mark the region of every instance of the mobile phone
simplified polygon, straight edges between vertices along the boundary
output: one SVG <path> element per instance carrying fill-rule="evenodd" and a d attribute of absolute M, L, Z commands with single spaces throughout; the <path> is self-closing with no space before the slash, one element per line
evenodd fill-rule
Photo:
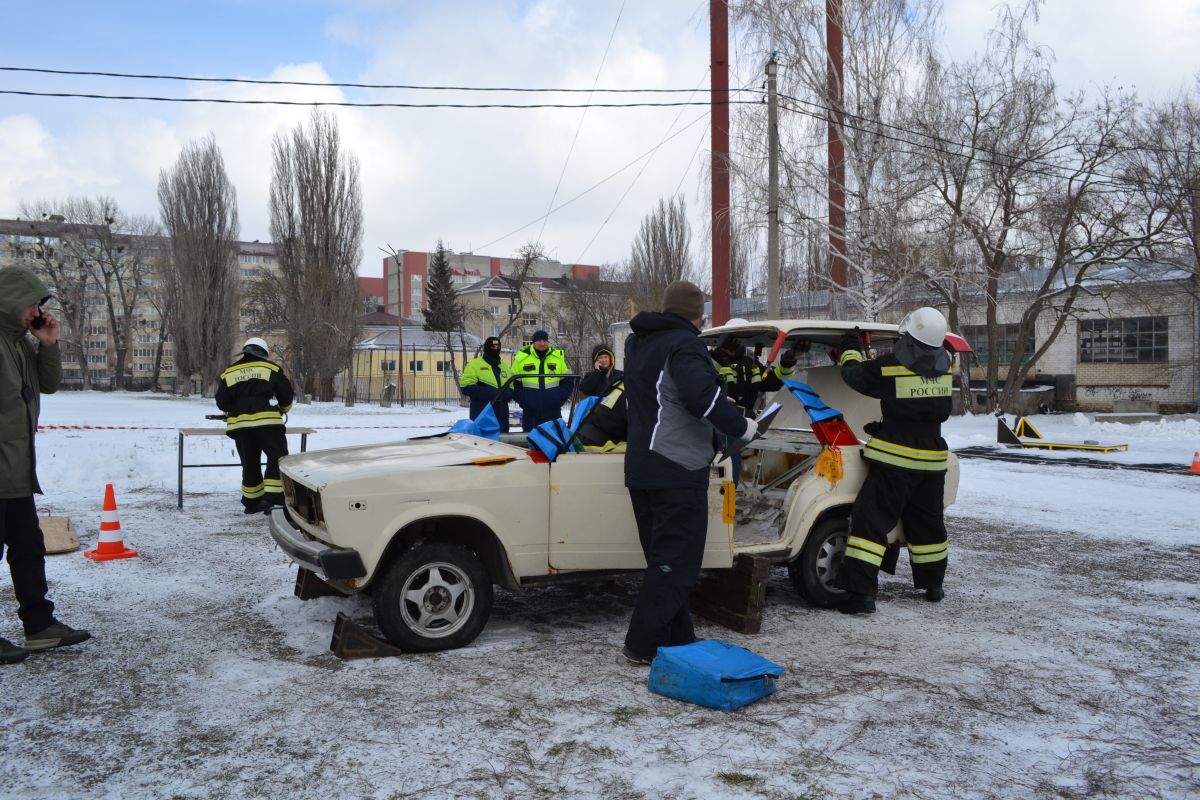
<path fill-rule="evenodd" d="M 46 318 L 39 313 L 39 315 L 33 318 L 30 323 L 30 327 L 33 329 L 41 329 L 46 323 Z"/>

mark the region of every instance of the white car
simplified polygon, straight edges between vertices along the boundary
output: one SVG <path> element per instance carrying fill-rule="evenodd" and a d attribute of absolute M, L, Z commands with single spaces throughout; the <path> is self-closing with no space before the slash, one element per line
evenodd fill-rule
<path fill-rule="evenodd" d="M 458 432 L 433 437 L 294 454 L 281 460 L 286 506 L 271 513 L 270 535 L 293 560 L 344 593 L 371 592 L 377 624 L 389 641 L 406 650 L 429 651 L 462 647 L 476 638 L 489 620 L 494 584 L 513 590 L 563 581 L 598 579 L 644 570 L 645 564 L 623 475 L 623 453 L 567 452 L 551 463 L 527 446 L 524 434 L 504 434 L 499 442 Z M 735 492 L 730 459 L 713 462 L 708 500 L 709 524 L 703 568 L 730 568 L 737 553 L 755 554 L 788 566 L 795 587 L 814 605 L 831 608 L 844 595 L 832 585 L 845 548 L 849 512 L 867 471 L 855 445 L 841 447 L 844 475 L 835 485 L 812 469 L 821 450 L 804 408 L 788 390 L 778 391 L 774 398 L 783 407 L 769 433 L 748 445 Z M 767 364 L 800 341 L 808 344 L 793 377 L 815 388 L 828 405 L 839 410 L 861 439 L 863 424 L 879 418 L 879 402 L 848 389 L 826 354 L 849 330 L 870 334 L 872 347 L 885 353 L 898 337 L 895 325 L 827 321 L 793 320 L 728 325 L 702 333 L 709 344 L 732 332 Z M 957 491 L 958 463 L 950 454 L 944 500 L 949 506 Z M 899 528 L 890 537 L 903 542 Z"/>

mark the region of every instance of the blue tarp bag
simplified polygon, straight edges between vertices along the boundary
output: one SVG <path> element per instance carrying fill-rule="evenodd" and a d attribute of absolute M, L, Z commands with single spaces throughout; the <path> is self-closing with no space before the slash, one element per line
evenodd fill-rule
<path fill-rule="evenodd" d="M 457 433 L 464 433 L 494 440 L 500 440 L 500 424 L 493 408 L 489 403 L 474 420 L 466 419 L 457 421 L 450 427 L 450 432 Z"/>
<path fill-rule="evenodd" d="M 813 423 L 819 423 L 837 417 L 842 417 L 841 412 L 828 406 L 814 389 L 807 384 L 787 378 L 783 378 L 782 382 L 802 404 Z"/>
<path fill-rule="evenodd" d="M 573 422 L 569 425 L 560 418 L 548 421 L 539 425 L 527 434 L 529 444 L 544 453 L 552 464 L 561 452 L 579 452 L 583 450 L 583 446 L 576 437 L 577 429 L 599 401 L 599 397 L 588 397 L 577 404 L 573 418 Z"/>
<path fill-rule="evenodd" d="M 775 679 L 784 673 L 784 668 L 744 648 L 719 640 L 704 640 L 681 646 L 659 648 L 651 666 L 648 687 L 652 692 L 711 708 L 729 711 L 745 706 L 775 691 Z"/>

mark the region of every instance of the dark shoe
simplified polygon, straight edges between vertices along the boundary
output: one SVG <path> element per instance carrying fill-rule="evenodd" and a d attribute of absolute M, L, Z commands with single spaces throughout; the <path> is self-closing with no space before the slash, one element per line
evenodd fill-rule
<path fill-rule="evenodd" d="M 262 513 L 266 508 L 263 501 L 263 498 L 258 498 L 248 503 L 243 503 L 244 506 L 243 513 L 247 515 Z"/>
<path fill-rule="evenodd" d="M 925 594 L 925 599 L 930 602 L 936 603 L 941 601 L 944 597 L 944 589 L 940 586 L 936 587 L 931 587 L 926 589 Z"/>
<path fill-rule="evenodd" d="M 844 614 L 868 614 L 876 612 L 876 604 L 873 596 L 864 594 L 850 593 L 847 599 L 837 606 L 838 611 Z"/>
<path fill-rule="evenodd" d="M 282 495 L 265 496 L 259 509 L 261 513 L 268 514 L 275 508 L 284 506 L 285 502 Z"/>
<path fill-rule="evenodd" d="M 650 666 L 653 659 L 640 656 L 633 651 L 627 646 L 623 646 L 621 653 L 626 662 L 634 665 L 643 666 Z"/>
<path fill-rule="evenodd" d="M 30 651 L 3 638 L 0 638 L 0 664 L 9 664 L 21 662 L 30 655 Z"/>
<path fill-rule="evenodd" d="M 38 651 L 78 644 L 92 638 L 87 630 L 78 630 L 61 623 L 56 622 L 41 631 L 26 636 L 25 648 L 30 651 Z"/>

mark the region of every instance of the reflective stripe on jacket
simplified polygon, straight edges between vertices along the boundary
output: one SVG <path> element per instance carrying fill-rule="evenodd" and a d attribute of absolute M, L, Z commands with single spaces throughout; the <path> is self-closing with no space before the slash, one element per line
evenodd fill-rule
<path fill-rule="evenodd" d="M 227 414 L 227 434 L 251 428 L 284 425 L 282 414 L 290 410 L 294 397 L 293 388 L 279 366 L 267 360 L 246 355 L 221 373 L 216 399 L 218 407 Z"/>
<path fill-rule="evenodd" d="M 534 377 L 521 377 L 520 382 L 522 388 L 537 389 L 547 389 L 559 387 L 560 378 L 554 376 L 570 372 L 562 349 L 548 347 L 543 358 L 538 353 L 533 344 L 524 346 L 517 352 L 512 361 L 512 373 L 521 376 L 531 373 Z"/>
<path fill-rule="evenodd" d="M 940 426 L 949 416 L 952 404 L 952 376 L 950 370 L 923 375 L 901 364 L 893 352 L 867 361 L 858 350 L 846 350 L 839 359 L 845 382 L 859 392 L 880 399 L 883 421 L 869 423 L 863 428 L 871 437 L 863 448 L 863 457 L 881 464 L 914 471 L 945 471 L 948 455 L 947 445 L 941 435 Z"/>

